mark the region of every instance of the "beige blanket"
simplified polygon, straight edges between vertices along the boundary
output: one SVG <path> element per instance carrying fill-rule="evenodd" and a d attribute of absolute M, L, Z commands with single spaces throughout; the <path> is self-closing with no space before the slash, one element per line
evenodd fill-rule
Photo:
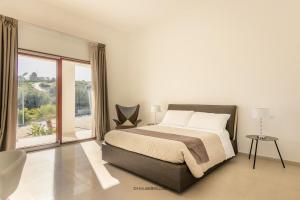
<path fill-rule="evenodd" d="M 106 134 L 105 138 L 105 142 L 109 144 L 123 149 L 141 154 L 158 159 L 174 163 L 186 163 L 190 170 L 193 175 L 198 178 L 203 176 L 204 172 L 215 165 L 225 160 L 226 157 L 224 149 L 218 135 L 211 133 L 207 133 L 199 131 L 187 129 L 170 127 L 162 126 L 156 125 L 158 126 L 151 126 L 139 127 L 142 129 L 160 132 L 164 133 L 182 135 L 200 138 L 204 144 L 210 161 L 204 163 L 198 164 L 193 156 L 184 143 L 175 140 L 171 140 L 130 133 L 120 130 L 113 130 Z"/>

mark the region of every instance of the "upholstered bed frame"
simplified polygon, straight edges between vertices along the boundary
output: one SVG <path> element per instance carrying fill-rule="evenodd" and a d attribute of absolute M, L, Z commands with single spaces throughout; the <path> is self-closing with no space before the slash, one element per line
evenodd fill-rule
<path fill-rule="evenodd" d="M 199 179 L 193 176 L 185 163 L 181 164 L 176 164 L 152 158 L 147 156 L 132 152 L 110 145 L 104 143 L 102 146 L 102 158 L 109 163 L 133 173 L 162 186 L 168 188 L 177 192 L 182 192 L 194 183 L 198 181 Z M 231 115 L 226 127 L 230 135 L 230 137 L 235 153 L 238 151 L 237 146 L 237 106 L 221 105 L 202 105 L 180 104 L 171 104 L 168 106 L 168 110 L 192 110 L 197 112 L 220 113 L 225 113 Z M 205 176 L 206 175 L 227 161 L 225 161 L 217 165 L 205 172 Z"/>

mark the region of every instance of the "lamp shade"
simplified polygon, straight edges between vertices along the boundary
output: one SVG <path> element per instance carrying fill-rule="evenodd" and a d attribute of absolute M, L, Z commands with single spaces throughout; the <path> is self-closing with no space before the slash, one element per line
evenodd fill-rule
<path fill-rule="evenodd" d="M 151 112 L 161 112 L 161 106 L 159 105 L 151 105 Z"/>
<path fill-rule="evenodd" d="M 256 108 L 252 110 L 252 118 L 257 119 L 264 119 L 269 118 L 270 114 L 269 113 L 269 109 L 267 108 Z"/>

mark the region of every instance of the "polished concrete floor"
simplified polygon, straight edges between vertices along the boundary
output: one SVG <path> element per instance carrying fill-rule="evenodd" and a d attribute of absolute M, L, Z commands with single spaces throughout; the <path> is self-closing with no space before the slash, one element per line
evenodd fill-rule
<path fill-rule="evenodd" d="M 156 185 L 101 161 L 100 153 L 95 150 L 93 154 L 93 148 L 95 148 L 95 141 L 83 144 L 68 145 L 58 148 L 28 154 L 27 160 L 18 190 L 12 195 L 11 200 L 96 200 L 104 199 L 115 200 L 155 199 L 170 200 L 184 199 L 223 200 L 261 200 L 296 200 L 300 199 L 300 166 L 288 164 L 284 170 L 279 161 L 257 158 L 256 170 L 252 170 L 252 162 L 244 155 L 239 155 L 235 158 L 206 177 L 181 194 L 179 194 L 163 189 Z M 103 189 L 103 183 L 118 180 L 119 183 L 107 189 Z M 87 156 L 87 152 L 95 155 L 93 156 Z M 100 165 L 95 167 L 95 163 Z M 100 175 L 103 174 L 104 180 Z M 153 190 L 146 190 L 150 188 Z"/>

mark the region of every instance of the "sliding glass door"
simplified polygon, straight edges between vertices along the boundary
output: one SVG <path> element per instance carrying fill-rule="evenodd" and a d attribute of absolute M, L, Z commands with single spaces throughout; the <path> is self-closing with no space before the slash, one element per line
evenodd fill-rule
<path fill-rule="evenodd" d="M 92 108 L 92 101 L 91 78 L 91 69 L 90 65 L 69 61 L 63 61 L 62 64 L 62 129 L 62 143 L 67 142 L 80 140 L 84 139 L 88 139 L 94 137 L 92 133 L 92 118 L 91 114 Z"/>
<path fill-rule="evenodd" d="M 18 113 L 17 136 L 17 140 L 16 144 L 17 148 L 29 147 L 53 143 L 57 142 L 56 125 L 57 109 L 57 60 L 25 55 L 18 55 Z"/>
<path fill-rule="evenodd" d="M 24 148 L 56 143 L 61 143 L 93 138 L 92 129 L 92 102 L 91 65 L 65 60 L 61 58 L 26 54 L 19 54 L 18 59 L 18 112 L 17 135 L 17 140 L 16 144 L 17 148 Z"/>

